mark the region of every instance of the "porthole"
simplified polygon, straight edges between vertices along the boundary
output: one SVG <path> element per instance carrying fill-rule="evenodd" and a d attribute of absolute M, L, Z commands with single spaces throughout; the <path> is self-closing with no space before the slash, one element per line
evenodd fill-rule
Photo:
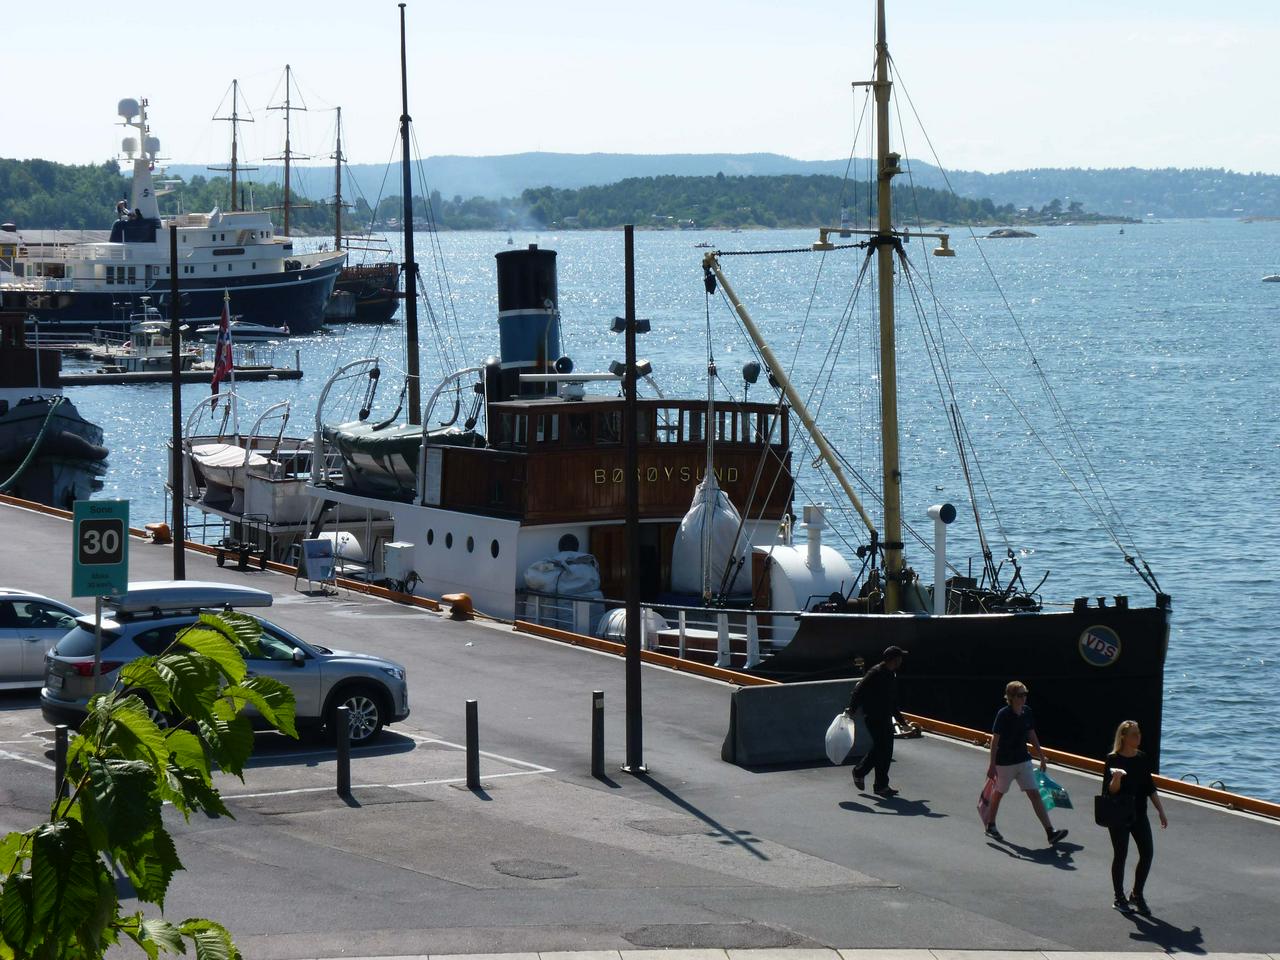
<path fill-rule="evenodd" d="M 474 552 L 474 547 L 475 545 L 473 536 L 468 536 L 466 543 L 466 548 L 468 553 Z"/>
<path fill-rule="evenodd" d="M 558 550 L 561 552 L 578 552 L 580 547 L 579 541 L 576 535 L 572 534 L 565 534 L 560 539 L 558 543 Z"/>
<path fill-rule="evenodd" d="M 445 543 L 446 549 L 451 549 L 453 542 L 453 536 L 451 532 L 446 534 Z"/>
<path fill-rule="evenodd" d="M 499 555 L 499 542 L 495 539 L 491 541 L 490 550 L 491 556 L 496 559 Z"/>
<path fill-rule="evenodd" d="M 433 529 L 428 529 L 426 538 L 428 546 L 432 545 L 434 541 L 434 533 Z"/>

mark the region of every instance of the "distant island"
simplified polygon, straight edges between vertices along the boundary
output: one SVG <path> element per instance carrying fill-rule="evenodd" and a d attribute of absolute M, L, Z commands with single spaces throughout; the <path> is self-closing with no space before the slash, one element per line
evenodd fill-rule
<path fill-rule="evenodd" d="M 770 228 L 838 224 L 843 211 L 855 225 L 870 217 L 868 183 L 843 177 L 846 168 L 866 177 L 866 161 L 799 161 L 773 154 L 730 155 L 523 154 L 497 157 L 435 157 L 424 162 L 430 193 L 415 198 L 415 220 L 440 230 L 537 228 L 600 229 L 631 222 L 647 228 Z M 1029 170 L 995 174 L 950 172 L 945 180 L 939 169 L 916 161 L 895 182 L 895 211 L 900 222 L 1015 227 L 1092 223 L 1135 223 L 1151 217 L 1227 216 L 1250 220 L 1280 216 L 1280 176 L 1202 169 Z M 27 228 L 104 229 L 118 200 L 129 187 L 115 160 L 95 165 L 63 165 L 43 160 L 0 160 L 0 219 Z M 165 213 L 230 208 L 229 184 L 224 177 L 209 178 L 205 167 L 172 164 L 165 172 L 173 190 L 160 199 Z M 291 225 L 297 235 L 323 235 L 332 231 L 333 209 L 324 194 L 333 171 L 313 166 L 294 168 Z M 343 218 L 348 228 L 398 225 L 401 202 L 397 195 L 370 198 L 360 193 L 360 184 L 399 183 L 383 165 L 354 165 L 344 195 L 355 198 Z M 240 206 L 278 207 L 283 197 L 278 168 L 263 167 L 240 190 Z M 316 187 L 310 200 L 295 189 L 310 183 Z"/>

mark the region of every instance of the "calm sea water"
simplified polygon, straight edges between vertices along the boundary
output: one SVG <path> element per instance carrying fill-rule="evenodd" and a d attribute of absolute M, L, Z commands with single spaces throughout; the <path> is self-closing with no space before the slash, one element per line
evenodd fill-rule
<path fill-rule="evenodd" d="M 961 511 L 949 534 L 950 559 L 962 569 L 978 554 L 973 517 L 922 330 L 942 331 L 954 395 L 995 510 L 979 494 L 984 526 L 998 556 L 1013 548 L 1031 585 L 1050 574 L 1041 592 L 1048 601 L 1121 593 L 1148 604 L 1151 592 L 1124 563 L 1122 552 L 1053 461 L 1070 464 L 1076 487 L 1101 483 L 1108 497 L 1100 513 L 1151 566 L 1176 610 L 1165 677 L 1164 772 L 1222 781 L 1231 789 L 1280 801 L 1280 709 L 1277 705 L 1280 601 L 1280 428 L 1274 414 L 1280 370 L 1280 286 L 1259 279 L 1280 269 L 1280 223 L 1181 221 L 1134 226 L 1058 227 L 1030 240 L 977 241 L 957 229 L 956 259 L 931 258 L 910 243 L 925 322 L 905 303 L 898 328 L 905 519 L 928 536 L 927 505 L 947 499 Z M 725 258 L 730 279 L 805 394 L 812 390 L 828 435 L 864 477 L 878 477 L 877 371 L 871 288 L 846 312 L 861 253 Z M 653 322 L 640 347 L 666 395 L 704 396 L 708 329 L 723 386 L 741 396 L 740 367 L 752 354 L 723 300 L 705 298 L 697 241 L 731 251 L 806 246 L 815 236 L 809 231 L 764 232 L 638 232 L 636 242 L 638 312 Z M 422 317 L 424 382 L 432 384 L 443 368 L 429 332 L 456 330 L 449 346 L 469 365 L 497 351 L 494 253 L 512 248 L 505 233 L 462 233 L 415 240 L 434 306 Z M 564 346 L 580 370 L 603 370 L 623 349 L 607 324 L 624 310 L 622 233 L 513 234 L 515 247 L 533 242 L 557 251 Z M 112 454 L 103 496 L 130 498 L 135 525 L 164 517 L 165 439 L 169 426 L 167 386 L 77 388 L 73 396 L 85 416 L 103 425 Z M 293 399 L 296 433 L 309 432 L 324 378 L 340 363 L 375 352 L 404 368 L 400 327 L 351 328 L 278 346 L 274 359 L 289 366 L 298 350 L 306 375 L 302 381 L 241 385 L 243 424 L 275 399 Z M 1041 388 L 1024 336 L 1094 468 L 1082 475 L 1054 410 Z M 839 502 L 812 468 L 801 469 L 797 501 Z M 858 525 L 833 507 L 832 518 L 848 545 L 857 544 Z M 909 543 L 909 557 L 930 578 L 931 559 Z M 188 385 L 183 400 L 188 409 L 209 390 Z M 770 394 L 763 381 L 749 395 L 762 401 Z M 440 259 L 447 268 L 447 287 L 432 267 Z M 394 408 L 394 388 L 380 399 Z"/>

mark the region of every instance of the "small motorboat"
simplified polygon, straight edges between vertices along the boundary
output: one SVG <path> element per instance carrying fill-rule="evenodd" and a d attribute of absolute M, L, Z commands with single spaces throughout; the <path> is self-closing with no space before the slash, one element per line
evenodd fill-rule
<path fill-rule="evenodd" d="M 1273 274 L 1262 277 L 1262 282 L 1280 282 L 1280 274 Z"/>
<path fill-rule="evenodd" d="M 270 326 L 232 319 L 229 324 L 230 333 L 233 341 L 263 341 L 283 339 L 289 337 L 290 331 L 287 324 L 277 327 Z M 195 332 L 196 337 L 205 342 L 216 342 L 219 332 L 219 324 L 214 324 L 198 327 Z"/>

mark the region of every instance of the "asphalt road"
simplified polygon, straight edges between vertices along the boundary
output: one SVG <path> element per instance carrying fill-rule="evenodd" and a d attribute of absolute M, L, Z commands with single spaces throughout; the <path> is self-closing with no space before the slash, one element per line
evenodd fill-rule
<path fill-rule="evenodd" d="M 675 947 L 868 947 L 1120 951 L 1273 951 L 1280 947 L 1280 825 L 1167 797 L 1171 826 L 1156 837 L 1156 861 L 1147 893 L 1155 918 L 1124 917 L 1110 909 L 1109 842 L 1090 817 L 1094 778 L 1058 770 L 1078 809 L 1053 813 L 1071 836 L 1050 850 L 1027 802 L 1011 795 L 1000 812 L 1004 844 L 984 838 L 975 809 L 986 753 L 933 736 L 899 743 L 892 778 L 903 794 L 888 801 L 855 792 L 847 768 L 745 770 L 720 761 L 731 687 L 651 667 L 643 668 L 646 777 L 623 774 L 623 666 L 616 658 L 356 595 L 316 597 L 294 591 L 291 576 L 218 569 L 209 558 L 190 555 L 188 577 L 260 585 L 278 597 L 269 617 L 307 639 L 393 657 L 408 668 L 412 716 L 353 759 L 353 802 L 335 796 L 332 749 L 265 734 L 245 782 L 225 777 L 219 784 L 236 819 L 171 823 L 186 870 L 175 878 L 165 908 L 169 917 L 209 916 L 228 924 L 247 958 L 274 960 L 320 957 Z M 52 786 L 49 732 L 32 694 L 0 694 L 0 830 L 25 829 L 45 818 Z M 69 600 L 71 523 L 0 505 L 0 582 Z M 591 690 L 606 691 L 608 780 L 591 779 L 588 746 Z M 482 791 L 464 787 L 464 700 L 479 701 Z M 164 579 L 171 573 L 171 548 L 133 542 L 130 557 L 132 579 Z"/>

